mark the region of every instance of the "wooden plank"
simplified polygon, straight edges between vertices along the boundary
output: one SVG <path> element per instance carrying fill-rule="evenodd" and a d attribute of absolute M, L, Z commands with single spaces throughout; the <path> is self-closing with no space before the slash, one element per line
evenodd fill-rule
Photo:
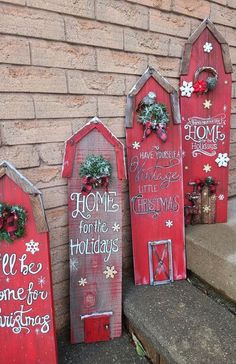
<path fill-rule="evenodd" d="M 230 71 L 230 61 L 227 54 L 228 46 L 223 42 L 224 38 L 219 36 L 212 23 L 206 23 L 209 25 L 200 28 L 201 32 L 198 31 L 198 36 L 192 46 L 191 54 L 182 63 L 189 63 L 188 73 L 180 77 L 180 86 L 182 87 L 184 81 L 194 83 L 194 75 L 200 70 L 204 71 L 199 73 L 199 80 L 205 80 L 209 77 L 214 77 L 210 69 L 215 69 L 218 75 L 216 87 L 212 90 L 205 93 L 199 93 L 193 92 L 190 97 L 182 95 L 180 98 L 182 118 L 182 128 L 184 156 L 184 189 L 185 195 L 193 192 L 193 188 L 189 183 L 200 179 L 204 182 L 207 177 L 211 176 L 218 184 L 216 187 L 216 207 L 211 200 L 211 207 L 210 205 L 210 199 L 206 204 L 202 199 L 201 210 L 216 209 L 216 222 L 227 222 L 228 176 L 228 165 L 224 166 L 219 166 L 216 160 L 220 154 L 229 154 L 230 126 L 231 92 L 232 82 Z M 203 47 L 206 43 L 210 43 L 213 48 L 209 52 L 205 52 Z M 204 215 L 204 222 L 214 222 L 214 219 L 210 213 L 208 218 Z M 186 199 L 184 204 L 189 205 L 189 201 Z"/>
<path fill-rule="evenodd" d="M 98 119 L 93 120 L 73 135 L 74 145 L 74 159 L 69 160 L 71 172 L 68 183 L 69 244 L 70 270 L 70 306 L 71 328 L 71 343 L 99 341 L 121 336 L 121 298 L 122 266 L 122 181 L 125 177 L 124 155 L 123 146 Z M 112 165 L 112 177 L 107 189 L 101 186 L 91 190 L 87 195 L 82 192 L 83 183 L 79 174 L 81 165 L 89 154 L 101 155 Z M 105 313 L 109 313 L 109 322 L 104 323 L 102 317 Z M 110 330 L 104 329 L 104 325 L 108 325 Z"/>
<path fill-rule="evenodd" d="M 135 284 L 150 284 L 151 268 L 154 274 L 164 263 L 166 272 L 170 270 L 166 259 L 162 258 L 163 250 L 158 250 L 159 259 L 154 260 L 148 247 L 150 242 L 156 242 L 162 240 L 170 240 L 172 245 L 173 259 L 173 276 L 174 280 L 186 278 L 186 273 L 184 243 L 184 228 L 183 209 L 182 170 L 181 130 L 179 124 L 174 124 L 171 112 L 171 102 L 169 92 L 163 88 L 163 83 L 159 84 L 156 77 L 149 77 L 146 82 L 136 95 L 135 99 L 132 126 L 126 129 L 127 154 L 128 165 L 129 185 L 133 251 L 135 280 Z M 168 138 L 164 144 L 154 131 L 149 136 L 143 139 L 144 130 L 142 125 L 138 121 L 138 116 L 136 111 L 140 103 L 147 95 L 151 91 L 157 95 L 157 101 L 166 105 L 168 113 L 170 117 L 170 123 L 167 128 Z M 156 274 L 158 282 L 152 284 L 161 283 L 168 280 L 162 269 L 160 274 Z M 172 96 L 172 101 L 178 99 Z"/>
<path fill-rule="evenodd" d="M 11 243 L 1 241 L 0 248 L 0 294 L 1 298 L 0 307 L 0 332 L 1 362 L 9 364 L 20 363 L 35 363 L 56 364 L 57 360 L 52 288 L 50 266 L 49 243 L 49 237 L 47 232 L 39 233 L 37 230 L 32 208 L 30 196 L 21 189 L 12 179 L 5 175 L 0 180 L 0 201 L 12 205 L 19 205 L 25 209 L 27 216 L 27 220 L 25 230 L 25 234 L 20 238 Z"/>
<path fill-rule="evenodd" d="M 46 232 L 48 231 L 48 227 L 46 219 L 46 216 L 44 212 L 43 207 L 41 196 L 42 195 L 35 194 L 33 195 L 29 195 L 33 211 L 33 213 L 36 225 L 38 232 L 43 233 L 41 232 Z"/>

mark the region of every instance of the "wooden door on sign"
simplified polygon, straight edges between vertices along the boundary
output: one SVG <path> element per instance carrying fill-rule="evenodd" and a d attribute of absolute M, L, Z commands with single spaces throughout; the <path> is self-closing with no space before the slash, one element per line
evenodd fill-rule
<path fill-rule="evenodd" d="M 182 61 L 180 82 L 183 147 L 184 153 L 184 187 L 186 212 L 192 210 L 191 216 L 187 216 L 187 223 L 204 223 L 227 222 L 228 177 L 231 103 L 232 69 L 229 53 L 229 47 L 224 39 L 209 19 L 205 19 L 202 23 L 188 40 L 186 44 Z M 195 192 L 199 193 L 198 199 Z"/>
<path fill-rule="evenodd" d="M 149 242 L 149 257 L 150 279 L 150 284 L 154 285 L 167 283 L 173 281 L 173 272 L 172 249 L 172 240 L 165 240 L 167 241 Z"/>
<path fill-rule="evenodd" d="M 125 177 L 124 154 L 124 148 L 120 142 L 104 125 L 99 119 L 94 118 L 70 138 L 66 141 L 66 146 L 62 176 L 68 178 L 69 243 L 70 269 L 70 306 L 71 328 L 71 343 L 87 341 L 88 342 L 107 339 L 107 332 L 91 335 L 93 324 L 95 333 L 103 319 L 99 316 L 101 312 L 112 312 L 109 328 L 109 338 L 119 337 L 121 332 L 122 252 L 122 181 Z M 88 320 L 81 317 L 94 317 Z"/>
<path fill-rule="evenodd" d="M 84 342 L 89 343 L 101 341 L 106 341 L 110 340 L 110 316 L 103 315 L 101 316 L 97 316 L 84 318 Z"/>
<path fill-rule="evenodd" d="M 8 162 L 3 162 L 0 166 L 0 213 L 1 217 L 0 240 L 0 295 L 1 299 L 0 306 L 0 362 L 4 364 L 23 364 L 27 363 L 42 364 L 57 364 L 56 344 L 50 262 L 48 229 L 42 205 L 40 192 Z"/>
<path fill-rule="evenodd" d="M 133 251 L 135 284 L 154 284 L 153 273 L 151 267 L 153 263 L 153 256 L 149 254 L 149 242 L 165 240 L 171 240 L 172 251 L 170 259 L 173 259 L 173 275 L 165 274 L 162 269 L 157 275 L 155 284 L 186 278 L 186 272 L 184 238 L 183 196 L 182 179 L 182 154 L 180 117 L 177 91 L 156 71 L 150 66 L 129 93 L 127 102 L 126 125 L 126 134 L 130 203 Z"/>

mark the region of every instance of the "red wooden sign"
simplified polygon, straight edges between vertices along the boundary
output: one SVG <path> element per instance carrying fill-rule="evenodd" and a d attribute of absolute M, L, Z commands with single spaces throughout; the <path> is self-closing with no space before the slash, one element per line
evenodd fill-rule
<path fill-rule="evenodd" d="M 232 82 L 231 77 L 232 68 L 229 55 L 229 50 L 225 40 L 210 21 L 206 19 L 193 34 L 186 43 L 182 62 L 180 84 L 183 145 L 184 155 L 184 190 L 186 197 L 185 202 L 187 214 L 190 210 L 190 219 L 186 222 L 199 223 L 227 222 L 228 174 L 230 127 L 231 97 Z"/>
<path fill-rule="evenodd" d="M 0 246 L 0 331 L 1 363 L 11 364 L 15 363 L 20 364 L 30 363 L 51 364 L 57 363 L 55 332 L 53 312 L 53 303 L 51 279 L 48 230 L 42 205 L 40 192 L 9 163 L 3 162 L 0 166 L 0 235 L 1 239 Z M 21 237 L 15 239 L 17 234 L 22 235 L 20 230 L 23 226 L 24 215 L 26 216 L 25 231 Z M 4 235 L 10 242 L 2 239 Z"/>
<path fill-rule="evenodd" d="M 135 279 L 135 284 L 161 284 L 186 277 L 184 241 L 183 196 L 182 179 L 182 164 L 181 131 L 178 98 L 176 90 L 157 72 L 152 68 L 148 68 L 130 92 L 128 98 L 126 121 L 126 132 L 129 184 L 132 231 L 133 251 Z"/>
<path fill-rule="evenodd" d="M 62 176 L 68 178 L 69 241 L 70 266 L 70 304 L 71 326 L 71 343 L 105 341 L 121 335 L 121 310 L 122 256 L 122 181 L 125 177 L 124 153 L 123 146 L 118 140 L 103 124 L 99 119 L 94 118 L 67 141 L 64 159 Z"/>

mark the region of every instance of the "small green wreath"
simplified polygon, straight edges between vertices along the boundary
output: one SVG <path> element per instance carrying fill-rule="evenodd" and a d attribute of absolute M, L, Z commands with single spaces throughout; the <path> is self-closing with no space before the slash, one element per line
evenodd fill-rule
<path fill-rule="evenodd" d="M 5 203 L 0 203 L 0 241 L 3 241 L 12 242 L 17 239 L 22 237 L 24 235 L 25 231 L 26 213 L 24 209 L 20 206 L 16 205 L 9 205 Z"/>
<path fill-rule="evenodd" d="M 81 163 L 79 175 L 82 177 L 83 188 L 82 186 L 82 192 L 87 193 L 91 192 L 92 188 L 103 187 L 108 187 L 111 178 L 112 172 L 112 167 L 109 161 L 105 159 L 102 155 L 95 155 L 91 154 L 86 157 L 85 161 Z"/>
<path fill-rule="evenodd" d="M 169 122 L 169 117 L 167 111 L 166 105 L 162 103 L 156 103 L 156 94 L 153 92 L 149 92 L 143 99 L 140 103 L 137 110 L 138 114 L 138 121 L 143 125 L 144 129 L 144 134 L 143 139 L 150 135 L 152 131 L 155 131 L 160 139 L 164 142 L 167 140 L 167 133 L 166 129 Z"/>

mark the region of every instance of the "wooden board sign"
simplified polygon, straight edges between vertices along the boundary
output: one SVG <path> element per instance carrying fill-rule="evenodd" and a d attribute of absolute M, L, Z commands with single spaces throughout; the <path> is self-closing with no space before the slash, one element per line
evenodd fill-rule
<path fill-rule="evenodd" d="M 131 218 L 135 284 L 161 284 L 180 279 L 184 279 L 186 275 L 184 237 L 183 199 L 182 176 L 182 158 L 180 117 L 177 91 L 156 71 L 149 67 L 129 93 L 127 102 L 126 123 L 126 136 Z"/>
<path fill-rule="evenodd" d="M 232 79 L 231 78 L 232 68 L 229 55 L 229 47 L 224 39 L 209 19 L 205 19 L 202 23 L 188 40 L 185 46 L 182 62 L 180 84 L 183 146 L 184 154 L 184 186 L 186 211 L 191 212 L 187 223 L 204 223 L 227 222 L 228 176 L 230 128 L 231 96 Z"/>
<path fill-rule="evenodd" d="M 121 336 L 122 248 L 122 180 L 126 177 L 124 161 L 124 149 L 122 144 L 104 125 L 98 118 L 94 118 L 70 138 L 66 142 L 62 176 L 68 178 L 68 199 L 69 233 L 70 279 L 70 301 L 71 343 L 105 341 Z"/>
<path fill-rule="evenodd" d="M 27 363 L 50 364 L 57 363 L 56 343 L 55 334 L 53 304 L 50 263 L 48 230 L 42 205 L 40 192 L 8 162 L 2 162 L 0 166 L 0 280 L 0 345 L 1 349 L 0 360 L 2 364 L 23 364 Z M 24 216 L 27 219 L 23 227 Z M 25 233 L 22 232 L 21 228 L 25 228 Z M 7 242 L 4 238 L 12 241 Z"/>

